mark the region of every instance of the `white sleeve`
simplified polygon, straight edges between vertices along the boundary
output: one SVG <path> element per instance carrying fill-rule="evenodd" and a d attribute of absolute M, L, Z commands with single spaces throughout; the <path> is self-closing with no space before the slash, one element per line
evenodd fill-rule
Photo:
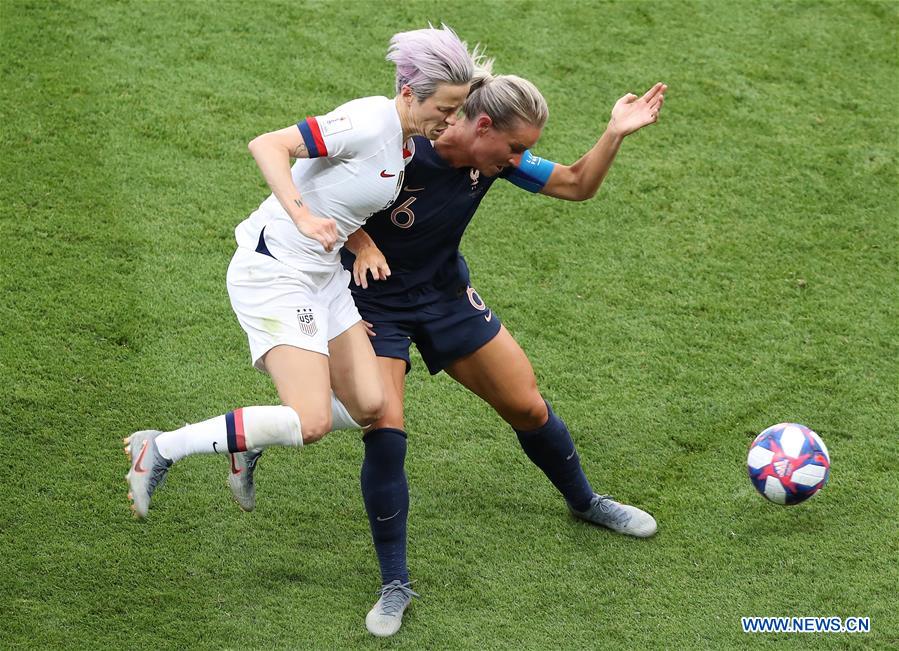
<path fill-rule="evenodd" d="M 309 158 L 323 157 L 347 159 L 356 157 L 367 151 L 371 147 L 372 131 L 357 112 L 347 111 L 343 106 L 325 115 L 307 118 L 297 124 L 309 154 Z"/>

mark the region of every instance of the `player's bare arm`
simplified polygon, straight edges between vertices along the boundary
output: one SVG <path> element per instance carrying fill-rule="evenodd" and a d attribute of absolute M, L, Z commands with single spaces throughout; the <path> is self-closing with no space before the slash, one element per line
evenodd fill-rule
<path fill-rule="evenodd" d="M 575 163 L 569 166 L 557 164 L 541 192 L 546 195 L 566 200 L 581 201 L 592 198 L 598 190 L 611 167 L 625 137 L 647 125 L 656 123 L 662 107 L 667 86 L 659 81 L 640 98 L 633 94 L 628 94 L 620 98 L 612 109 L 611 118 L 603 134 L 591 150 Z"/>
<path fill-rule="evenodd" d="M 302 233 L 306 236 L 316 240 L 328 251 L 332 250 L 337 238 L 336 222 L 332 219 L 315 216 L 305 206 L 299 191 L 293 181 L 290 166 L 291 158 L 308 158 L 309 154 L 299 129 L 294 125 L 280 130 L 260 135 L 249 143 L 248 147 L 273 193 Z"/>
<path fill-rule="evenodd" d="M 356 256 L 353 268 L 353 282 L 364 289 L 368 288 L 367 273 L 371 273 L 373 280 L 384 280 L 392 274 L 385 257 L 365 230 L 360 228 L 349 236 L 344 247 Z"/>

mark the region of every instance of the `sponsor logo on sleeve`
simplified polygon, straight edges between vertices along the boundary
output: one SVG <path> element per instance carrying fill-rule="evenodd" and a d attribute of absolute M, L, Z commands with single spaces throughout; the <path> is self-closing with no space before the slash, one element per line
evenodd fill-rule
<path fill-rule="evenodd" d="M 320 129 L 323 136 L 328 136 L 350 130 L 353 128 L 349 117 L 345 115 L 335 115 L 322 118 L 318 120 Z"/>

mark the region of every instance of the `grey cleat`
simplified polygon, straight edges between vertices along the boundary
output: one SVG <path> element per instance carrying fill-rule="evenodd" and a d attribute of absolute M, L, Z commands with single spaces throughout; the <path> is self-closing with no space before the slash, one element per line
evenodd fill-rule
<path fill-rule="evenodd" d="M 155 490 L 163 483 L 172 462 L 161 455 L 154 439 L 162 433 L 155 430 L 146 430 L 135 433 L 122 441 L 126 444 L 125 451 L 131 461 L 131 467 L 126 476 L 129 486 L 129 498 L 132 502 L 131 508 L 137 518 L 146 518 L 152 496 Z"/>
<path fill-rule="evenodd" d="M 243 511 L 252 511 L 255 507 L 256 500 L 254 478 L 255 468 L 263 450 L 249 450 L 244 452 L 230 453 L 231 467 L 228 480 L 233 497 Z"/>
<path fill-rule="evenodd" d="M 652 536 L 657 530 L 656 520 L 649 514 L 635 507 L 617 502 L 607 495 L 594 494 L 589 507 L 585 512 L 577 511 L 569 507 L 574 516 L 584 520 L 624 534 L 643 538 Z"/>
<path fill-rule="evenodd" d="M 380 637 L 387 637 L 396 633 L 401 626 L 403 614 L 413 598 L 420 596 L 411 590 L 410 583 L 403 583 L 399 580 L 395 580 L 390 583 L 384 585 L 379 589 L 380 598 L 366 616 L 366 627 L 371 634 Z"/>

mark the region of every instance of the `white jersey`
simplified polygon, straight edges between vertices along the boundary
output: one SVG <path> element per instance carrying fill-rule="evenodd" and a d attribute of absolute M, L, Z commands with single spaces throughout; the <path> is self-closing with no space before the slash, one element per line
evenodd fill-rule
<path fill-rule="evenodd" d="M 291 267 L 305 271 L 329 271 L 341 268 L 339 250 L 350 234 L 354 232 L 373 214 L 389 206 L 397 196 L 402 185 L 404 162 L 402 128 L 394 100 L 383 97 L 370 97 L 350 101 L 324 116 L 308 118 L 297 124 L 311 158 L 296 160 L 292 168 L 292 178 L 306 206 L 313 215 L 336 219 L 338 240 L 329 254 L 319 242 L 302 234 L 274 194 L 270 195 L 251 216 L 239 224 L 235 230 L 238 246 L 255 250 L 263 248 L 276 259 Z"/>

